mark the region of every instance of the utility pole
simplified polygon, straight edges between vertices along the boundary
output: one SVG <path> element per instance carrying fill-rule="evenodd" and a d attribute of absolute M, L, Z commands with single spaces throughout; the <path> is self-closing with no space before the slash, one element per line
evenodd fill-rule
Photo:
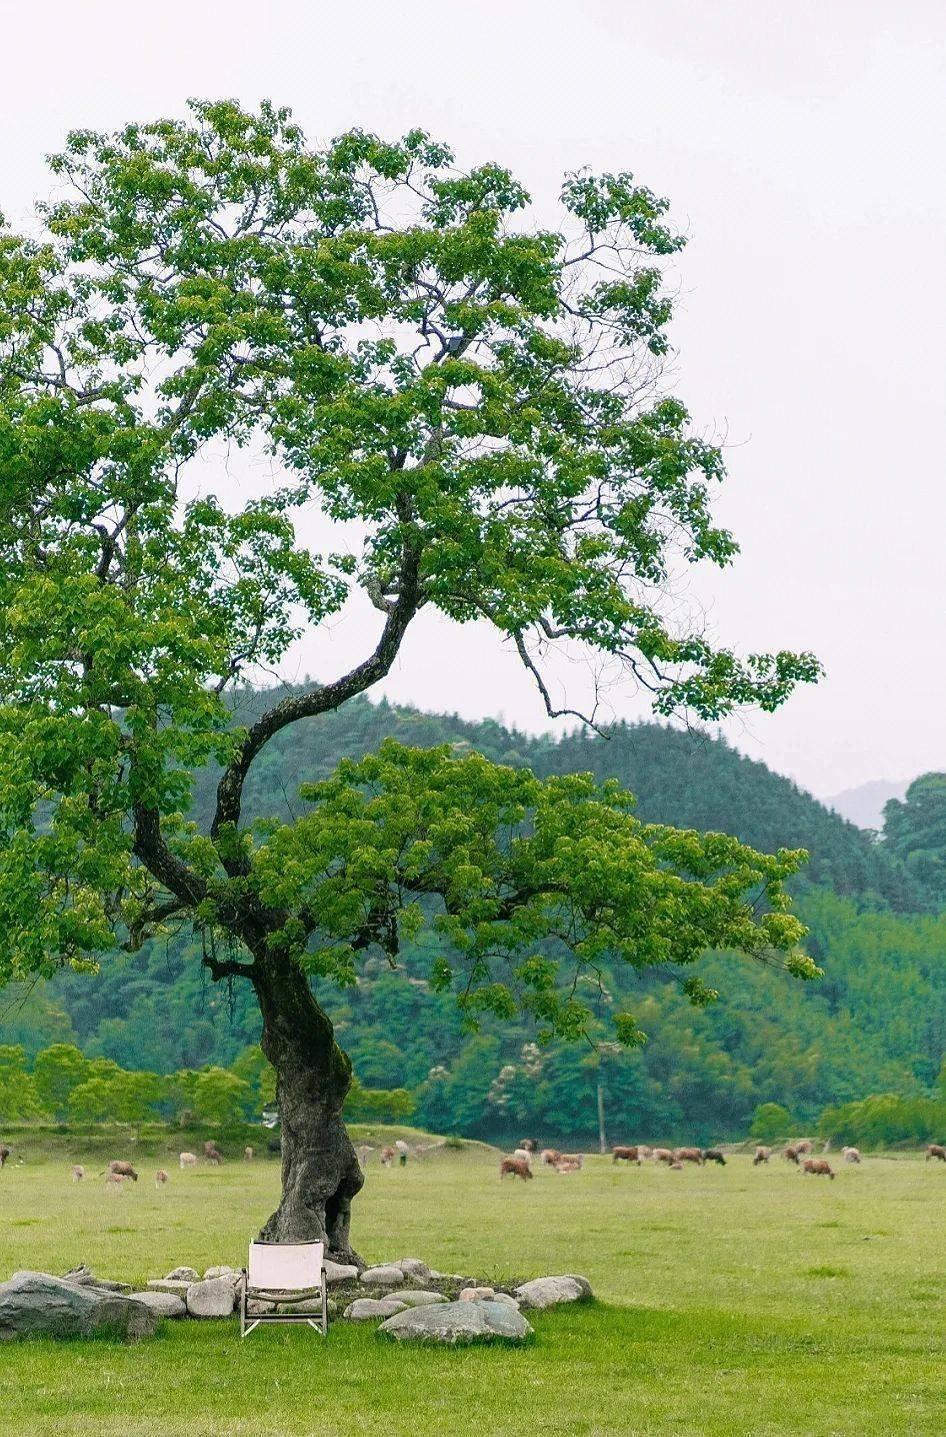
<path fill-rule="evenodd" d="M 597 1085 L 597 1100 L 599 1143 L 599 1150 L 602 1155 L 608 1151 L 605 1127 L 604 1096 L 604 1088 L 599 1074 Z"/>

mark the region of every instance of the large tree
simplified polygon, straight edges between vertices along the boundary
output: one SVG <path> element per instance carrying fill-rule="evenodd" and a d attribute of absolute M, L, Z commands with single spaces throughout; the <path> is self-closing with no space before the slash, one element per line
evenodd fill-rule
<path fill-rule="evenodd" d="M 199 930 L 210 975 L 253 985 L 262 1013 L 262 1047 L 277 1072 L 283 1155 L 282 1201 L 264 1231 L 277 1240 L 326 1235 L 334 1252 L 349 1253 L 350 1205 L 363 1180 L 340 1114 L 352 1069 L 310 987 L 310 974 L 353 982 L 359 954 L 380 949 L 395 964 L 402 937 L 428 924 L 440 940 L 431 981 L 455 989 L 466 1014 L 529 1012 L 541 1033 L 581 1037 L 589 1028 L 585 983 L 604 960 L 680 968 L 721 947 L 810 973 L 782 888 L 799 855 L 761 856 L 732 839 L 639 824 L 627 795 L 580 776 L 544 780 L 471 757 L 388 746 L 307 789 L 296 822 L 244 823 L 243 784 L 275 734 L 340 706 L 387 675 L 412 621 L 426 607 L 458 623 L 487 619 L 515 648 L 550 713 L 555 709 L 544 656 L 555 644 L 589 652 L 652 693 L 657 711 L 717 719 L 748 703 L 770 711 L 819 670 L 811 654 L 736 655 L 678 621 L 664 597 L 681 562 L 729 563 L 737 546 L 710 516 L 709 493 L 724 475 L 720 450 L 691 432 L 686 408 L 660 382 L 670 308 L 661 263 L 682 245 L 666 223 L 666 204 L 625 174 L 572 174 L 562 187 L 560 228 L 538 228 L 517 180 L 494 163 L 459 172 L 449 151 L 418 130 L 391 144 L 357 131 L 312 149 L 285 110 L 193 103 L 188 120 L 129 126 L 115 135 L 75 132 L 53 164 L 58 197 L 41 211 L 42 233 L 0 239 L 0 974 L 7 979 L 97 965 L 111 950 L 185 921 Z M 235 720 L 227 688 L 278 665 L 298 635 L 334 617 L 356 588 L 378 609 L 377 642 L 339 675 L 280 697 L 247 729 Z M 225 476 L 226 450 L 246 446 L 267 456 L 267 481 L 249 498 Z M 219 764 L 216 811 L 206 833 L 187 818 L 194 768 Z M 296 529 L 318 513 L 325 552 L 305 548 Z M 631 1014 L 616 1014 L 618 1037 L 640 1039 Z M 687 988 L 697 1002 L 710 996 L 694 975 Z"/>

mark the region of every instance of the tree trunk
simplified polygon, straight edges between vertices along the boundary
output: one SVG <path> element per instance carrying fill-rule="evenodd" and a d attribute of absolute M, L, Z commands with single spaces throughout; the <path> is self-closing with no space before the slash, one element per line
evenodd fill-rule
<path fill-rule="evenodd" d="M 257 974 L 253 980 L 263 1017 L 261 1048 L 276 1071 L 282 1154 L 282 1190 L 280 1204 L 262 1229 L 261 1238 L 274 1242 L 325 1241 L 329 1254 L 338 1261 L 361 1263 L 349 1242 L 351 1203 L 365 1181 L 342 1117 L 342 1107 L 351 1082 L 351 1062 L 335 1042 L 332 1023 L 313 997 L 305 974 L 291 961 L 273 960 L 269 955 L 256 958 Z"/>

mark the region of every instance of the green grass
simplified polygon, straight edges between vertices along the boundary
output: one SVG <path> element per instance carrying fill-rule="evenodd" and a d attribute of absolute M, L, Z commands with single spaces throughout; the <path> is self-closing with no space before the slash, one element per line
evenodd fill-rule
<path fill-rule="evenodd" d="M 942 1374 L 946 1172 L 915 1159 L 871 1159 L 829 1184 L 779 1162 L 757 1170 L 741 1155 L 723 1169 L 637 1170 L 592 1158 L 581 1173 L 499 1185 L 495 1156 L 475 1146 L 398 1169 L 371 1167 L 355 1220 L 356 1244 L 370 1261 L 416 1254 L 445 1271 L 506 1278 L 576 1270 L 592 1279 L 598 1302 L 533 1316 L 538 1338 L 525 1349 L 411 1350 L 378 1341 L 372 1330 L 337 1323 L 324 1344 L 306 1328 L 262 1329 L 241 1345 L 232 1323 L 166 1323 L 157 1337 L 130 1347 L 108 1342 L 8 1344 L 0 1352 L 0 1433 L 98 1434 L 119 1419 L 124 1437 L 160 1431 L 163 1437 L 301 1437 L 323 1432 L 440 1434 L 467 1428 L 477 1433 L 662 1434 L 835 1434 L 942 1433 L 946 1427 Z M 59 1272 L 83 1260 L 102 1274 L 138 1282 L 180 1264 L 242 1263 L 246 1240 L 276 1201 L 279 1167 L 270 1160 L 172 1175 L 166 1191 L 155 1191 L 151 1174 L 167 1158 L 146 1159 L 138 1186 L 107 1194 L 101 1178 L 73 1187 L 68 1164 L 82 1154 L 29 1157 L 0 1173 L 0 1227 L 4 1273 L 26 1266 Z"/>

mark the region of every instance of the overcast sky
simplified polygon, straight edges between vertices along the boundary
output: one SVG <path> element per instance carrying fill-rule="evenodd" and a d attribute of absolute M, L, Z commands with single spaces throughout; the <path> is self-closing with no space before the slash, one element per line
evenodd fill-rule
<path fill-rule="evenodd" d="M 736 568 L 693 583 L 717 636 L 742 648 L 811 647 L 823 658 L 828 676 L 773 717 L 749 716 L 727 730 L 740 748 L 824 796 L 873 777 L 899 778 L 946 765 L 944 355 L 946 328 L 946 7 L 941 0 L 602 0 L 348 1 L 343 5 L 294 0 L 162 0 L 161 5 L 46 0 L 42 6 L 4 5 L 5 73 L 0 99 L 0 209 L 17 225 L 48 187 L 43 158 L 74 126 L 102 128 L 180 111 L 188 95 L 287 102 L 314 141 L 356 125 L 392 135 L 419 124 L 451 143 L 464 163 L 495 159 L 514 168 L 541 205 L 554 199 L 563 170 L 624 167 L 673 201 L 675 221 L 692 237 L 678 268 L 678 389 L 705 431 L 727 435 L 730 478 L 716 511 L 743 542 Z M 545 712 L 517 662 L 491 635 L 424 618 L 385 688 L 390 698 L 541 728 Z M 356 612 L 320 644 L 293 658 L 299 673 L 338 671 L 374 620 Z M 610 695 L 619 717 L 643 713 L 638 700 Z"/>

